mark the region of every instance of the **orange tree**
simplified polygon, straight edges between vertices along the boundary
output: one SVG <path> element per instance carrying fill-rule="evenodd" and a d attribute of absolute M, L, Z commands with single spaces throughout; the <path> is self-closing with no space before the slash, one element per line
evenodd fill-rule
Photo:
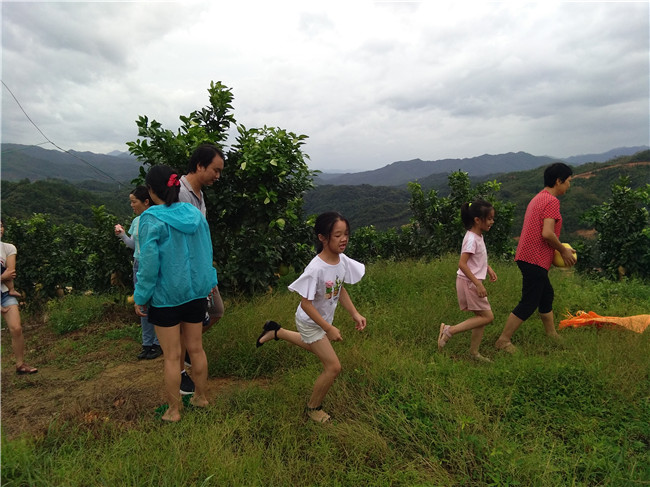
<path fill-rule="evenodd" d="M 225 167 L 222 178 L 210 187 L 204 188 L 207 210 L 207 219 L 211 229 L 215 259 L 221 289 L 248 294 L 267 289 L 277 282 L 279 268 L 289 266 L 301 268 L 309 258 L 311 251 L 311 232 L 303 216 L 302 199 L 303 193 L 313 187 L 313 173 L 305 163 L 308 156 L 300 149 L 307 137 L 278 128 L 266 127 L 249 129 L 237 123 L 232 113 L 233 91 L 220 82 L 211 82 L 209 90 L 209 105 L 180 118 L 182 126 L 175 132 L 163 128 L 160 123 L 141 115 L 137 121 L 139 139 L 127 143 L 131 153 L 142 163 L 140 178 L 134 182 L 141 183 L 148 167 L 158 164 L 168 164 L 184 174 L 191 154 L 200 143 L 210 142 L 224 149 Z M 225 145 L 231 128 L 236 128 L 237 136 L 234 144 L 226 149 Z"/>
<path fill-rule="evenodd" d="M 636 189 L 631 189 L 629 177 L 621 177 L 611 188 L 611 196 L 610 200 L 592 208 L 583 216 L 584 220 L 591 224 L 597 232 L 597 239 L 595 247 L 585 244 L 576 250 L 584 252 L 589 258 L 578 261 L 579 266 L 588 266 L 600 269 L 608 278 L 616 278 L 623 275 L 645 279 L 650 279 L 650 184 Z"/>

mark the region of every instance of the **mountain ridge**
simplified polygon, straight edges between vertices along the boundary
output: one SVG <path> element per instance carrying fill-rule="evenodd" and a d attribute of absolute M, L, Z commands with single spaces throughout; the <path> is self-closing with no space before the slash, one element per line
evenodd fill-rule
<path fill-rule="evenodd" d="M 642 150 L 647 150 L 648 146 L 614 148 L 602 154 L 589 154 L 558 158 L 547 156 L 537 156 L 521 151 L 494 155 L 486 154 L 470 158 L 444 159 L 433 161 L 426 161 L 419 159 L 393 162 L 381 168 L 365 171 L 342 173 L 320 173 L 315 176 L 314 181 L 316 185 L 345 185 L 402 186 L 411 181 L 461 170 L 468 172 L 471 177 L 478 177 L 493 174 L 528 170 L 548 164 L 555 161 L 562 161 L 572 165 L 579 165 L 590 162 L 604 162 L 618 156 L 631 155 Z M 127 153 L 115 151 L 109 154 L 71 151 L 65 152 L 18 144 L 2 143 L 2 152 L 1 179 L 7 181 L 55 179 L 62 179 L 74 182 L 89 180 L 108 182 L 128 183 L 138 176 L 140 164 L 135 158 Z"/>
<path fill-rule="evenodd" d="M 524 171 L 559 161 L 574 165 L 579 165 L 590 162 L 605 162 L 617 156 L 627 156 L 649 148 L 646 146 L 615 148 L 601 154 L 589 154 L 560 158 L 548 156 L 536 156 L 520 151 L 494 155 L 488 154 L 469 158 L 426 161 L 419 159 L 404 161 L 397 161 L 378 169 L 353 173 L 335 174 L 320 173 L 315 179 L 316 185 L 358 185 L 363 184 L 387 186 L 400 186 L 412 181 L 438 174 L 445 174 L 462 169 L 474 178 L 491 174 Z"/>

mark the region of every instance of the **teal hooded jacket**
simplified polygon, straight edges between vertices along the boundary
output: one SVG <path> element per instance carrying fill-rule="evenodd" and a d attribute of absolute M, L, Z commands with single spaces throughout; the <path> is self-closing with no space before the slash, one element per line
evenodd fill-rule
<path fill-rule="evenodd" d="M 191 204 L 178 202 L 169 206 L 163 205 L 152 206 L 141 214 L 139 223 L 140 257 L 134 296 L 134 300 L 137 305 L 150 305 L 156 307 L 174 307 L 201 298 L 206 298 L 217 283 L 217 274 L 213 264 L 213 251 L 208 224 L 201 212 Z"/>

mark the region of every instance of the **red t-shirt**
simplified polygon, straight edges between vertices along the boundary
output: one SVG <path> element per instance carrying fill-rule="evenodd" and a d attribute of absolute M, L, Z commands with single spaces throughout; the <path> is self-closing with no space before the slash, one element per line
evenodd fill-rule
<path fill-rule="evenodd" d="M 562 222 L 562 218 L 560 212 L 560 203 L 557 197 L 553 196 L 547 190 L 542 190 L 531 200 L 527 207 L 521 234 L 515 257 L 515 261 L 522 261 L 542 267 L 548 270 L 552 264 L 554 253 L 554 249 L 546 242 L 542 236 L 543 225 L 544 219 L 555 219 L 554 233 L 559 239 Z"/>

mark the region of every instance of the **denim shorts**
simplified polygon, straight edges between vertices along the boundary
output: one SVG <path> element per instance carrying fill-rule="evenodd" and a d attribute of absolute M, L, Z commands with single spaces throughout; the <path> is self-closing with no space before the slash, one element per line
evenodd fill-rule
<path fill-rule="evenodd" d="M 2 307 L 6 307 L 19 304 L 17 298 L 13 296 L 10 295 L 8 291 L 6 292 L 2 292 L 1 295 L 1 305 Z"/>

